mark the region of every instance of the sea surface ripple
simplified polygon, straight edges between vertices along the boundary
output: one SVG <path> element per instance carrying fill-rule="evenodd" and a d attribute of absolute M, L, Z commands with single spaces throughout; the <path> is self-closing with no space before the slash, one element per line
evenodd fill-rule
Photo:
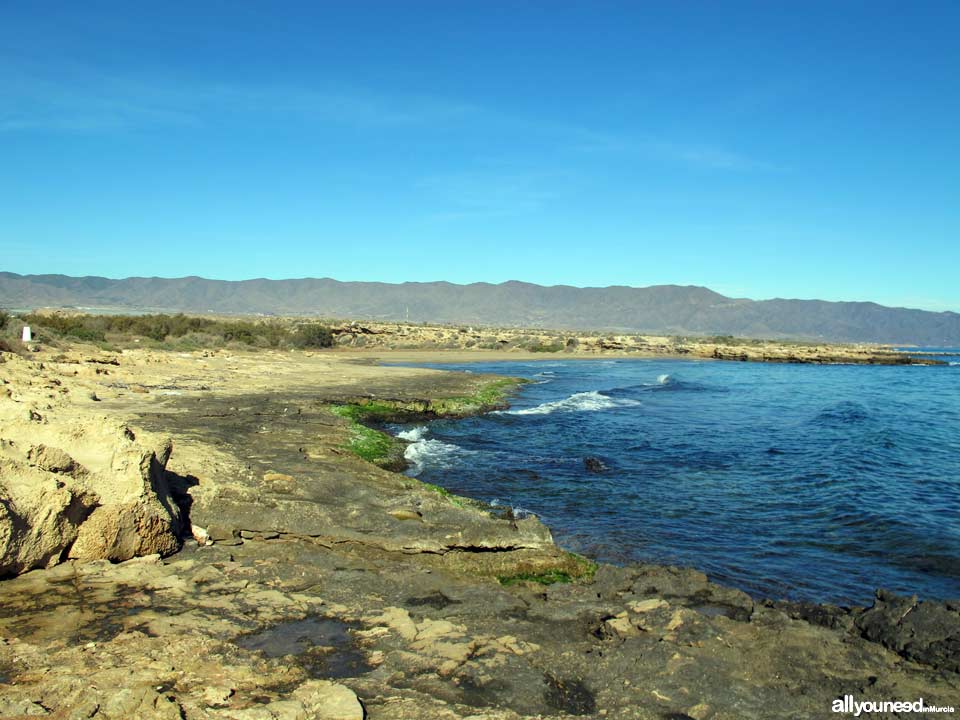
<path fill-rule="evenodd" d="M 554 360 L 542 362 L 474 363 L 439 367 L 530 378 L 509 410 L 460 421 L 435 421 L 426 426 L 394 428 L 410 439 L 411 474 L 456 493 L 534 513 L 550 526 L 560 545 L 611 562 L 643 561 L 696 567 L 715 579 L 759 596 L 859 604 L 868 603 L 876 587 L 938 599 L 960 598 L 960 367 L 885 367 L 789 365 L 670 360 Z"/>

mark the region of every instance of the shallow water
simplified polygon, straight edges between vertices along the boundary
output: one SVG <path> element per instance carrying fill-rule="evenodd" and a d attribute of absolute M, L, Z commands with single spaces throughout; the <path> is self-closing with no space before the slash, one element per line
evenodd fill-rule
<path fill-rule="evenodd" d="M 303 619 L 284 621 L 254 633 L 237 638 L 236 643 L 248 650 L 258 651 L 271 658 L 293 656 L 312 678 L 344 678 L 355 677 L 371 670 L 365 656 L 356 646 L 350 632 L 351 626 L 334 618 L 318 617 L 308 617 Z"/>
<path fill-rule="evenodd" d="M 457 493 L 535 513 L 551 527 L 560 545 L 612 562 L 644 561 L 692 566 L 755 595 L 847 603 L 868 603 L 876 586 L 936 599 L 960 597 L 960 367 L 883 367 L 787 365 L 668 360 L 551 361 L 434 366 L 521 376 L 531 379 L 508 411 L 471 419 L 395 428 L 415 443 L 408 450 L 412 474 Z"/>

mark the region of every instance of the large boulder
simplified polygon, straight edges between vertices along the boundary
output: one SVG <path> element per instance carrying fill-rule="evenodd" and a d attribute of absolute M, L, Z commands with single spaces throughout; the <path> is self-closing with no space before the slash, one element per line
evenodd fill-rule
<path fill-rule="evenodd" d="M 151 449 L 135 442 L 131 433 L 122 428 L 117 432 L 98 433 L 99 453 L 95 455 L 78 443 L 77 451 L 98 459 L 95 470 L 80 462 L 64 449 L 50 444 L 25 445 L 23 440 L 0 439 L 0 577 L 18 574 L 31 569 L 50 567 L 67 559 L 124 561 L 137 556 L 153 554 L 168 555 L 180 548 L 181 514 L 170 493 L 165 468 L 173 446 L 168 440 Z M 70 437 L 56 438 L 66 445 Z"/>
<path fill-rule="evenodd" d="M 89 515 L 98 501 L 97 495 L 81 485 L 73 484 L 69 486 L 55 475 L 40 468 L 16 460 L 3 453 L 0 457 L 0 577 L 18 574 L 34 568 L 50 567 L 61 561 L 66 551 L 76 539 L 80 525 Z M 2 449 L 10 448 L 7 442 Z"/>
<path fill-rule="evenodd" d="M 100 504 L 81 525 L 75 541 L 69 551 L 69 558 L 80 560 L 107 559 L 113 561 L 123 561 L 138 556 L 153 554 L 168 555 L 180 548 L 180 511 L 171 496 L 165 470 L 173 446 L 168 440 L 158 448 L 152 450 L 133 445 L 119 449 L 114 454 L 110 473 L 105 482 L 96 482 Z"/>

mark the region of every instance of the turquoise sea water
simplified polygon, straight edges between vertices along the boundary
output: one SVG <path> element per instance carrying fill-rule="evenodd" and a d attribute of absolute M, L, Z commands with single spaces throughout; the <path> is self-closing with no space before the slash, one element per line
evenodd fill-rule
<path fill-rule="evenodd" d="M 846 603 L 868 603 L 875 587 L 932 598 L 960 598 L 960 366 L 914 367 L 814 366 L 667 360 L 552 360 L 435 366 L 475 372 L 493 372 L 531 378 L 508 411 L 470 419 L 394 428 L 413 443 L 407 450 L 412 474 L 461 494 L 541 516 L 563 546 L 612 562 L 644 561 L 692 566 L 754 595 Z"/>

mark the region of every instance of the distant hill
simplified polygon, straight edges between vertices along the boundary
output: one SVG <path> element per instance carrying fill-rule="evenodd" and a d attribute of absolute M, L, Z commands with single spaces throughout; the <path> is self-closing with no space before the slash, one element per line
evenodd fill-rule
<path fill-rule="evenodd" d="M 960 314 L 885 307 L 872 302 L 835 302 L 779 299 L 759 301 L 726 297 L 703 287 L 666 285 L 641 288 L 615 286 L 602 288 L 548 287 L 514 281 L 499 284 L 477 283 L 463 286 L 444 282 L 389 284 L 318 279 L 222 281 L 199 278 L 129 278 L 121 280 L 57 275 L 22 275 L 0 272 L 0 307 L 71 307 L 103 309 L 229 313 L 303 314 L 329 317 L 564 329 L 607 330 L 686 335 L 732 335 L 748 337 L 812 339 L 960 347 Z"/>

